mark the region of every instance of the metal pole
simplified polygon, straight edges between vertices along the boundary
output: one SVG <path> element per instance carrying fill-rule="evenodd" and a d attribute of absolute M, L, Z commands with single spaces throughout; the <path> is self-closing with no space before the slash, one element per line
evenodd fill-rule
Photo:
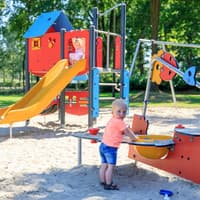
<path fill-rule="evenodd" d="M 125 45 L 126 29 L 126 6 L 123 2 L 121 5 L 121 14 L 120 27 L 121 39 L 122 37 L 121 42 L 121 69 L 120 71 L 121 75 L 120 82 L 121 84 L 120 89 L 121 87 L 120 94 L 120 95 L 123 99 L 124 95 L 124 76 L 122 74 L 124 73 L 125 63 Z"/>
<path fill-rule="evenodd" d="M 168 68 L 170 69 L 177 74 L 182 77 L 183 77 L 184 73 L 177 68 L 167 62 L 161 58 L 160 57 L 156 57 L 156 58 L 152 60 L 152 63 L 156 61 L 158 61 L 163 64 Z"/>
<path fill-rule="evenodd" d="M 97 34 L 94 30 L 98 28 L 98 8 L 96 7 L 95 6 L 92 10 L 93 20 L 93 24 L 90 28 L 89 48 L 90 55 L 89 60 L 89 78 L 88 82 L 89 88 L 89 94 L 88 117 L 88 127 L 92 127 L 93 125 L 93 115 L 92 117 L 93 109 L 93 103 L 94 105 L 93 98 L 93 67 L 95 67 L 96 55 L 95 41 L 96 41 Z"/>
<path fill-rule="evenodd" d="M 120 34 L 114 33 L 109 31 L 108 33 L 108 31 L 96 30 L 94 31 L 101 34 L 109 35 L 110 36 L 120 36 Z"/>
<path fill-rule="evenodd" d="M 93 118 L 92 114 L 93 108 L 93 77 L 94 79 L 93 74 L 93 67 L 95 66 L 95 62 L 96 58 L 95 60 L 96 55 L 95 46 L 95 28 L 96 27 L 92 26 L 90 28 L 90 52 L 89 69 L 89 103 L 88 120 L 88 126 L 91 127 L 93 126 Z"/>
<path fill-rule="evenodd" d="M 145 94 L 144 101 L 144 105 L 143 114 L 144 118 L 146 116 L 146 112 L 149 98 L 149 95 L 151 87 L 151 81 L 152 69 L 153 63 L 151 62 L 149 69 L 147 82 Z"/>
<path fill-rule="evenodd" d="M 29 56 L 28 51 L 29 53 L 28 49 L 29 51 L 29 44 L 28 39 L 26 39 L 25 50 L 25 93 L 29 91 L 30 87 L 30 80 L 29 65 Z M 25 125 L 26 123 L 26 127 L 29 123 L 29 120 L 26 120 Z"/>
<path fill-rule="evenodd" d="M 93 26 L 90 27 L 89 47 L 90 56 L 89 59 L 89 78 L 88 82 L 89 88 L 89 95 L 88 112 L 88 127 L 92 127 L 93 125 L 93 119 L 92 115 L 93 107 L 93 68 L 95 65 L 96 55 L 95 44 L 95 40 L 97 36 L 97 33 L 95 33 L 95 26 L 97 29 L 98 25 L 98 10 L 95 6 L 92 11 L 93 17 Z M 81 165 L 82 163 L 82 140 L 80 137 L 78 140 L 78 165 Z"/>
<path fill-rule="evenodd" d="M 60 110 L 59 108 L 60 119 L 61 127 L 64 127 L 65 125 L 65 89 L 63 89 L 62 93 L 61 91 L 59 102 L 60 100 Z M 64 59 L 64 53 L 65 39 L 64 41 L 65 33 L 66 30 L 65 29 L 61 29 L 61 33 L 60 31 L 61 37 L 61 51 L 60 58 L 63 59 Z"/>
<path fill-rule="evenodd" d="M 170 80 L 169 83 L 171 91 L 173 102 L 175 105 L 176 101 L 175 90 L 174 89 L 173 82 L 174 81 Z M 162 44 L 162 49 L 163 47 L 164 52 L 166 52 L 166 49 L 164 44 Z"/>
<path fill-rule="evenodd" d="M 108 14 L 113 10 L 122 5 L 124 3 L 120 3 L 118 4 L 104 12 L 105 13 L 100 13 L 99 15 L 100 17 Z"/>
<path fill-rule="evenodd" d="M 78 165 L 81 165 L 82 163 L 82 139 L 80 138 L 78 138 Z"/>
<path fill-rule="evenodd" d="M 109 55 L 110 51 L 109 53 L 110 43 L 110 37 L 108 34 L 106 38 L 107 38 L 106 52 L 106 68 L 109 68 L 110 62 L 109 64 L 110 57 L 110 53 Z"/>
<path fill-rule="evenodd" d="M 129 79 L 131 77 L 134 67 L 137 55 L 138 55 L 139 50 L 141 42 L 140 39 L 138 41 L 134 55 L 130 69 L 129 75 Z"/>
<path fill-rule="evenodd" d="M 30 78 L 29 69 L 28 68 L 29 64 L 28 59 L 29 61 L 28 47 L 29 49 L 28 39 L 26 39 L 25 50 L 25 84 L 26 82 L 25 87 L 25 92 L 28 92 L 30 88 Z"/>
<path fill-rule="evenodd" d="M 200 45 L 196 44 L 188 44 L 180 43 L 170 42 L 160 41 L 145 39 L 140 39 L 141 42 L 146 43 L 144 42 L 148 43 L 152 43 L 162 45 L 170 45 L 174 46 L 187 47 L 196 48 L 200 48 Z"/>
<path fill-rule="evenodd" d="M 173 102 L 175 105 L 176 101 L 176 98 L 174 89 L 172 80 L 169 81 L 169 82 L 172 95 Z"/>
<path fill-rule="evenodd" d="M 93 24 L 96 30 L 97 28 L 98 30 L 98 9 L 99 8 L 95 7 L 92 9 L 93 20 Z"/>
<path fill-rule="evenodd" d="M 10 129 L 10 139 L 12 139 L 12 134 L 13 136 L 12 129 L 12 125 L 11 123 L 9 127 Z"/>

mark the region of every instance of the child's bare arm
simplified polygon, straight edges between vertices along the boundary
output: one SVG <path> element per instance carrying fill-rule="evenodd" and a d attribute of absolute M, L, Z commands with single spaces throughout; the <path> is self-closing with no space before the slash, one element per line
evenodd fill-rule
<path fill-rule="evenodd" d="M 131 140 L 137 140 L 138 138 L 134 133 L 128 126 L 124 131 L 124 134 L 129 137 L 130 137 Z"/>

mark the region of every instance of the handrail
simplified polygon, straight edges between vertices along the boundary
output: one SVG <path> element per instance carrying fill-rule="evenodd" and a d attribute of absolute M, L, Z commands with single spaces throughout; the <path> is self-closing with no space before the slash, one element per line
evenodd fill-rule
<path fill-rule="evenodd" d="M 99 13 L 99 15 L 100 17 L 106 15 L 113 10 L 118 7 L 124 5 L 124 3 L 120 3 L 118 4 L 117 4 L 113 7 L 107 10 L 103 13 Z"/>
<path fill-rule="evenodd" d="M 196 48 L 200 48 L 200 44 L 191 44 L 193 43 L 189 44 L 179 43 L 173 42 L 159 41 L 154 40 L 152 39 L 153 40 L 145 39 L 139 39 L 140 41 L 145 43 L 145 42 L 149 43 L 148 42 L 150 43 L 162 45 L 169 45 L 176 46 L 187 47 Z"/>
<path fill-rule="evenodd" d="M 105 31 L 95 29 L 95 32 L 108 35 L 115 36 L 119 36 L 121 35 L 116 33 Z"/>

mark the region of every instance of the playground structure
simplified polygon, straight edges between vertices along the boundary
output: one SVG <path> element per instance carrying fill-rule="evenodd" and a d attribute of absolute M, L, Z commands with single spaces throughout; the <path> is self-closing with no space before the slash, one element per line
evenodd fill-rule
<path fill-rule="evenodd" d="M 195 66 L 188 67 L 188 68 L 185 72 L 181 71 L 175 58 L 173 55 L 165 50 L 165 46 L 169 45 L 174 46 L 184 47 L 191 48 L 200 48 L 200 45 L 195 44 L 191 44 L 175 43 L 171 42 L 159 41 L 143 39 L 139 39 L 136 48 L 133 58 L 133 60 L 130 69 L 129 76 L 131 76 L 133 72 L 135 63 L 139 50 L 140 47 L 142 43 L 147 43 L 159 45 L 161 46 L 161 50 L 156 54 L 152 57 L 150 64 L 146 88 L 144 100 L 144 110 L 143 115 L 145 118 L 146 112 L 146 110 L 148 102 L 150 90 L 151 82 L 153 82 L 159 85 L 163 81 L 168 81 L 170 84 L 170 86 L 174 102 L 175 102 L 175 94 L 173 85 L 172 80 L 175 76 L 176 74 L 180 76 L 185 82 L 187 84 L 195 87 L 200 88 L 200 82 L 198 81 L 197 80 L 196 75 L 197 71 L 197 67 Z"/>
<path fill-rule="evenodd" d="M 124 99 L 128 105 L 129 99 L 129 80 L 132 74 L 134 65 L 141 42 L 149 42 L 162 45 L 162 47 L 168 44 L 186 46 L 183 44 L 174 44 L 167 42 L 140 39 L 137 46 L 132 65 L 129 71 L 125 69 L 125 34 L 126 10 L 125 4 L 121 3 L 103 13 L 99 13 L 97 8 L 93 8 L 93 26 L 88 30 L 74 30 L 67 17 L 60 11 L 56 11 L 42 14 L 24 35 L 26 39 L 26 73 L 27 93 L 19 102 L 5 109 L 0 109 L 0 124 L 7 123 L 11 126 L 15 122 L 28 119 L 42 112 L 51 102 L 59 94 L 60 117 L 61 125 L 65 125 L 65 113 L 66 109 L 75 109 L 68 112 L 78 115 L 88 113 L 88 127 L 93 126 L 93 121 L 99 116 L 99 93 L 100 77 L 101 73 L 118 73 L 120 76 L 120 97 Z M 175 128 L 174 136 L 154 135 L 147 135 L 149 122 L 146 119 L 146 112 L 150 90 L 151 81 L 159 84 L 163 81 L 169 81 L 172 87 L 171 81 L 176 74 L 182 77 L 187 84 L 200 88 L 200 84 L 196 78 L 196 67 L 190 67 L 184 72 L 179 69 L 175 58 L 163 48 L 163 50 L 154 55 L 150 65 L 144 101 L 144 110 L 141 116 L 134 116 L 132 128 L 139 135 L 139 140 L 135 142 L 123 141 L 129 144 L 129 157 L 133 159 L 167 171 L 200 184 L 200 173 L 199 175 L 200 162 L 198 158 L 199 146 L 200 130 L 195 130 L 179 126 Z M 98 30 L 98 18 L 105 16 L 110 12 L 119 7 L 121 8 L 121 17 L 120 24 L 121 30 L 119 34 Z M 75 76 L 75 80 L 81 80 L 88 81 L 89 91 L 65 91 L 65 87 L 71 82 Z M 111 36 L 115 38 L 115 54 L 114 63 L 109 63 L 109 41 Z M 106 54 L 106 67 L 102 63 L 103 40 L 100 34 L 104 34 L 106 38 L 107 49 Z M 29 90 L 30 86 L 29 73 L 42 77 L 34 87 Z M 75 44 L 77 42 L 81 43 L 82 50 L 78 49 Z M 91 139 L 91 136 L 79 135 L 82 138 Z M 188 46 L 199 48 L 199 45 L 186 45 Z M 67 95 L 68 105 L 65 105 L 65 99 Z M 97 140 L 102 140 L 97 136 L 92 136 Z M 116 82 L 110 85 L 116 87 Z M 81 147 L 81 138 L 78 145 Z M 66 65 L 71 67 L 66 69 Z"/>
<path fill-rule="evenodd" d="M 27 122 L 32 117 L 39 114 L 45 115 L 55 111 L 59 108 L 59 118 L 62 126 L 65 126 L 65 111 L 75 115 L 88 114 L 88 126 L 93 126 L 93 122 L 99 116 L 99 85 L 108 85 L 113 87 L 119 89 L 121 98 L 125 99 L 128 105 L 129 83 L 128 71 L 124 69 L 125 29 L 125 4 L 121 3 L 112 8 L 104 13 L 99 14 L 97 8 L 93 9 L 93 26 L 88 30 L 74 30 L 66 15 L 61 11 L 55 11 L 41 14 L 31 26 L 24 35 L 26 42 L 26 57 L 25 61 L 26 73 L 26 94 L 20 101 L 6 108 L 0 109 L 0 124 L 10 124 L 10 137 L 12 137 L 12 127 L 13 123 L 26 120 Z M 106 15 L 110 12 L 119 7 L 121 8 L 120 33 L 119 34 L 97 30 L 98 26 L 98 17 Z M 74 67 L 77 71 L 70 70 L 74 72 L 66 75 L 65 81 L 62 74 L 57 73 L 57 70 L 53 76 L 50 72 L 54 66 L 60 65 L 60 68 L 65 67 L 59 64 L 59 61 L 65 59 L 65 66 L 70 66 L 69 68 Z M 120 90 L 117 83 L 99 83 L 99 78 L 101 73 L 107 73 L 118 74 L 120 78 Z M 73 81 L 84 81 L 88 82 L 88 90 L 81 91 L 79 90 L 74 91 L 66 90 L 66 86 Z M 114 37 L 115 44 L 114 47 L 113 63 L 108 59 L 112 56 L 109 54 L 110 44 L 110 37 Z M 41 79 L 34 87 L 30 89 L 30 72 Z M 103 66 L 103 44 L 106 43 L 106 67 Z M 54 81 L 60 77 L 63 82 L 52 84 L 50 78 Z M 107 42 L 103 42 L 103 37 L 99 37 L 98 34 L 104 34 Z M 28 113 L 33 103 L 35 111 Z M 84 59 L 84 64 L 78 61 Z M 76 65 L 81 65 L 78 70 Z M 44 89 L 42 82 L 46 85 Z M 56 84 L 60 84 L 59 88 Z M 12 113 L 19 113 L 13 115 Z"/>
<path fill-rule="evenodd" d="M 133 159 L 166 171 L 174 174 L 181 177 L 192 181 L 200 184 L 200 172 L 199 174 L 200 161 L 198 157 L 198 153 L 200 149 L 199 143 L 200 141 L 200 129 L 187 128 L 182 125 L 176 126 L 174 130 L 174 134 L 171 138 L 174 143 L 167 142 L 170 138 L 166 138 L 163 143 L 162 135 L 157 135 L 156 137 L 161 137 L 156 139 L 155 135 L 147 134 L 148 123 L 146 119 L 145 121 L 147 108 L 149 97 L 151 81 L 161 85 L 161 81 L 172 81 L 173 77 L 177 74 L 184 80 L 186 84 L 200 88 L 200 83 L 196 80 L 197 67 L 193 66 L 190 67 L 184 72 L 179 69 L 178 63 L 173 55 L 165 51 L 165 45 L 172 45 L 179 46 L 196 48 L 200 48 L 200 45 L 188 44 L 180 44 L 176 43 L 150 40 L 140 39 L 138 42 L 130 72 L 132 72 L 137 54 L 139 50 L 139 47 L 142 42 L 149 42 L 158 44 L 162 46 L 162 50 L 158 51 L 156 55 L 152 56 L 147 82 L 146 90 L 144 100 L 144 107 L 142 116 L 135 116 L 133 123 L 134 127 L 133 128 L 134 131 L 141 135 L 141 130 L 145 130 L 142 133 L 142 141 L 136 141 L 134 145 L 129 145 L 129 151 L 128 156 Z M 172 82 L 171 83 L 171 87 L 173 96 L 174 96 L 174 92 Z M 137 127 L 137 123 L 144 125 L 139 127 Z"/>
<path fill-rule="evenodd" d="M 158 134 L 160 135 L 148 134 L 149 120 L 146 120 L 146 112 L 149 99 L 151 81 L 159 84 L 163 81 L 171 81 L 175 75 L 179 75 L 188 84 L 200 88 L 200 84 L 196 78 L 197 68 L 194 66 L 190 67 L 184 72 L 179 69 L 178 63 L 173 55 L 163 49 L 158 52 L 157 54 L 152 57 L 149 69 L 144 101 L 143 115 L 138 115 L 136 114 L 133 116 L 132 129 L 138 135 L 139 139 L 136 141 L 131 142 L 123 139 L 122 143 L 129 144 L 129 148 L 128 157 L 132 159 L 136 160 L 171 173 L 199 184 L 200 184 L 200 175 L 199 171 L 200 165 L 200 161 L 198 157 L 198 153 L 200 149 L 199 143 L 200 141 L 200 129 L 188 128 L 180 124 L 175 127 L 173 136 Z M 142 42 L 155 42 L 163 46 L 166 45 L 174 45 L 186 47 L 200 48 L 200 45 L 186 44 L 182 44 L 159 41 L 155 41 L 140 39 L 139 44 Z M 87 139 L 92 139 L 101 142 L 101 135 L 91 135 L 86 133 L 84 134 L 76 134 L 75 137 Z M 139 45 L 137 45 L 136 51 L 134 57 L 132 66 L 130 70 L 130 77 L 131 75 L 136 57 L 139 50 Z M 79 147 L 79 165 L 81 160 L 81 147 Z"/>
<path fill-rule="evenodd" d="M 140 43 L 145 42 L 155 43 L 162 46 L 162 50 L 153 56 L 150 63 L 148 76 L 144 100 L 144 107 L 142 115 L 134 115 L 132 127 L 133 131 L 139 135 L 139 140 L 132 142 L 125 140 L 121 142 L 129 144 L 129 150 L 128 157 L 130 158 L 158 168 L 174 174 L 181 177 L 200 184 L 200 174 L 199 172 L 200 162 L 198 158 L 200 133 L 200 129 L 194 129 L 185 127 L 181 125 L 176 126 L 173 136 L 158 134 L 160 135 L 147 134 L 148 130 L 149 122 L 146 118 L 146 112 L 149 99 L 151 81 L 159 84 L 163 81 L 169 81 L 173 97 L 175 100 L 175 94 L 172 82 L 173 78 L 178 75 L 184 80 L 186 84 L 199 88 L 200 88 L 200 84 L 197 80 L 196 76 L 197 72 L 197 67 L 194 66 L 190 67 L 184 72 L 179 68 L 178 63 L 173 55 L 165 50 L 165 45 L 172 45 L 196 48 L 200 48 L 200 45 L 190 44 L 183 44 L 159 41 L 140 39 L 136 48 L 136 51 L 134 55 L 132 65 L 130 69 L 129 76 L 131 77 L 134 65 L 139 49 Z M 83 134 L 84 133 L 78 134 L 77 133 L 73 135 L 78 138 L 91 139 L 101 142 L 101 135 L 91 135 L 87 133 Z M 78 153 L 79 151 L 78 164 L 81 164 L 81 144 L 80 142 Z"/>
<path fill-rule="evenodd" d="M 41 14 L 24 35 L 26 39 L 26 78 L 27 92 L 30 87 L 29 73 L 40 77 L 44 75 L 55 63 L 61 59 L 68 59 L 68 65 L 70 65 L 82 58 L 86 59 L 86 69 L 78 74 L 73 80 L 88 83 L 88 90 L 82 90 L 78 89 L 74 90 L 64 89 L 59 96 L 59 108 L 61 125 L 64 126 L 65 122 L 65 112 L 76 115 L 88 114 L 88 126 L 92 127 L 94 122 L 99 115 L 100 86 L 110 86 L 114 88 L 119 88 L 120 97 L 126 100 L 128 106 L 129 100 L 129 72 L 124 68 L 125 64 L 125 19 L 126 13 L 125 4 L 122 3 L 117 5 L 104 13 L 98 13 L 98 8 L 93 8 L 92 12 L 93 14 L 93 24 L 89 30 L 73 30 L 73 27 L 66 16 L 60 11 L 49 12 Z M 105 16 L 116 8 L 121 8 L 120 30 L 119 34 L 108 31 L 98 30 L 98 18 Z M 120 84 L 118 86 L 114 79 L 112 83 L 100 83 L 100 76 L 105 73 L 118 74 L 120 78 Z M 110 55 L 110 37 L 114 38 L 114 55 Z M 106 67 L 103 63 L 103 53 L 106 55 Z M 48 115 L 48 111 L 54 111 L 54 109 L 47 109 L 43 113 Z M 104 47 L 106 43 L 106 49 L 104 53 Z M 110 62 L 112 56 L 113 62 Z"/>

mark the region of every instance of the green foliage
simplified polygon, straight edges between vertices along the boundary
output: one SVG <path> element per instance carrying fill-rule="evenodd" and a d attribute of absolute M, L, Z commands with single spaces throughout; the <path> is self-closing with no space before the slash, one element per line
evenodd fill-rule
<path fill-rule="evenodd" d="M 91 24 L 91 11 L 93 7 L 98 7 L 99 13 L 103 13 L 112 7 L 122 2 L 121 0 L 101 0 L 103 1 L 93 0 L 88 1 L 82 0 L 23 0 L 4 0 L 0 2 L 0 82 L 15 84 L 16 80 L 20 85 L 24 84 L 24 57 L 25 53 L 24 48 L 24 40 L 23 35 L 34 21 L 41 13 L 56 10 L 63 10 L 68 17 L 75 29 L 88 29 Z M 181 1 L 177 0 L 168 0 L 164 1 L 160 1 L 159 24 L 158 29 L 158 40 L 169 41 L 174 42 L 200 44 L 200 14 L 200 9 L 199 2 L 195 0 L 188 1 L 186 0 Z M 131 65 L 134 51 L 139 38 L 143 38 L 152 39 L 152 21 L 154 12 L 152 12 L 152 0 L 123 0 L 126 5 L 126 55 L 126 62 L 128 69 Z M 172 53 L 175 57 L 179 66 L 184 71 L 190 66 L 199 66 L 200 60 L 200 48 L 188 48 L 169 46 L 164 47 Z M 144 58 L 145 53 L 150 52 L 149 48 L 143 47 L 139 52 L 131 81 L 131 89 L 143 89 L 146 85 L 147 72 L 144 67 L 145 63 Z M 119 32 L 120 24 L 119 25 L 120 13 L 118 9 L 104 17 L 100 17 L 99 22 L 99 28 L 109 31 Z M 180 89 L 187 89 L 188 87 L 181 79 L 177 77 L 173 79 L 174 85 Z M 164 82 L 158 87 L 168 89 L 169 84 Z M 107 82 L 111 81 L 110 77 L 104 78 L 103 76 L 103 81 Z M 157 46 L 158 49 L 162 49 L 162 46 Z"/>
<path fill-rule="evenodd" d="M 143 72 L 143 75 L 140 71 L 136 71 L 136 69 L 133 75 L 133 77 L 130 81 L 130 90 L 136 89 L 139 90 L 145 90 L 147 81 L 147 73 L 148 75 L 147 70 L 146 68 L 145 73 L 146 74 L 145 76 Z"/>
<path fill-rule="evenodd" d="M 160 40 L 170 41 L 174 42 L 183 43 L 196 44 L 200 44 L 200 36 L 199 38 L 200 30 L 200 24 L 199 26 L 200 17 L 199 13 L 200 11 L 199 2 L 195 0 L 191 0 L 189 4 L 187 0 L 180 1 L 176 0 L 173 1 L 170 0 L 163 2 L 161 9 L 161 17 L 160 15 L 161 23 L 159 32 Z M 200 63 L 200 48 L 195 48 L 197 49 L 191 48 L 175 47 L 167 46 L 167 50 L 174 52 L 177 62 L 184 66 L 183 70 L 192 65 L 196 65 Z"/>

